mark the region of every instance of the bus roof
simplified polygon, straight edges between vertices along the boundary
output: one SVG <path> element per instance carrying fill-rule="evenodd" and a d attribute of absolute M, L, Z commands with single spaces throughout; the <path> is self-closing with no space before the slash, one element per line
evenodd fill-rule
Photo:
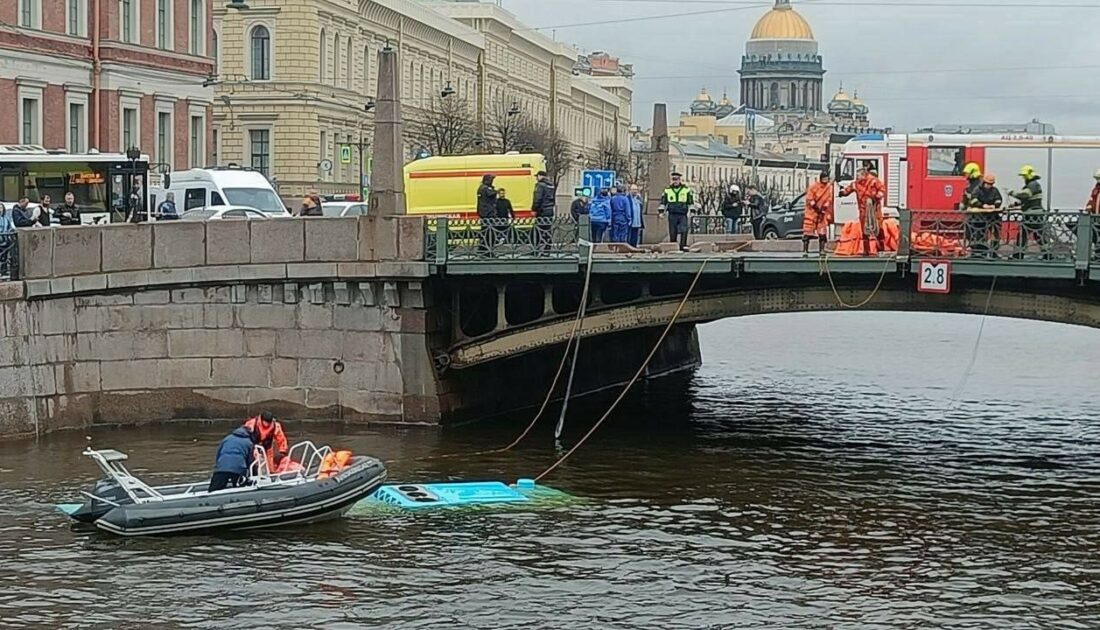
<path fill-rule="evenodd" d="M 64 150 L 48 149 L 38 145 L 0 145 L 0 162 L 125 162 L 130 160 L 124 153 L 102 153 L 94 151 L 85 153 L 70 153 Z M 149 155 L 142 154 L 138 161 L 149 162 Z"/>

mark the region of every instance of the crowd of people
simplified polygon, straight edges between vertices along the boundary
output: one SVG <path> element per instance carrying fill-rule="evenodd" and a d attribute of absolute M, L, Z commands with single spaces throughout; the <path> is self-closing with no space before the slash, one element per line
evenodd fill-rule
<path fill-rule="evenodd" d="M 589 240 L 593 243 L 615 242 L 636 246 L 640 244 L 644 228 L 644 205 L 637 185 L 628 186 L 619 182 L 613 189 L 609 188 L 599 189 L 591 199 L 584 196 L 577 197 L 571 205 L 570 213 L 574 221 L 579 221 L 582 215 L 588 215 L 590 226 Z"/>
<path fill-rule="evenodd" d="M 496 175 L 492 174 L 484 174 L 477 190 L 476 213 L 486 229 L 482 231 L 481 250 L 490 251 L 495 244 L 511 242 L 514 237 L 513 223 L 517 218 L 515 209 L 504 188 L 495 186 Z M 530 210 L 534 218 L 534 243 L 537 251 L 545 253 L 549 250 L 552 239 L 552 224 L 556 206 L 556 188 L 546 172 L 539 170 L 536 175 L 537 180 L 530 206 Z"/>

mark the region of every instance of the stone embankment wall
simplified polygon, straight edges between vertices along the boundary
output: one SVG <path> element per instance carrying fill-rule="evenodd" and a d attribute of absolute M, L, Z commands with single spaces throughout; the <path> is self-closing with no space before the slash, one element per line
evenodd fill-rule
<path fill-rule="evenodd" d="M 422 259 L 422 220 L 403 218 L 320 219 L 92 226 L 27 231 L 20 234 L 20 253 L 25 282 L 0 284 L 0 435 L 29 434 L 99 422 L 138 422 L 179 418 L 238 417 L 265 407 L 285 415 L 405 422 L 436 422 L 441 413 L 440 391 L 427 344 L 431 326 L 429 293 L 423 289 L 429 271 Z"/>

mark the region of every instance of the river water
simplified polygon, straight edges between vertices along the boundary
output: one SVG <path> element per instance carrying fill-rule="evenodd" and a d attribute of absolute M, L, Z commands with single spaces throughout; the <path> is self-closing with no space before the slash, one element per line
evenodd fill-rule
<path fill-rule="evenodd" d="M 1096 398 L 1100 332 L 1057 325 L 988 318 L 969 378 L 965 378 L 981 319 L 972 316 L 850 313 L 768 316 L 725 321 L 700 328 L 705 364 L 695 375 L 651 382 L 545 482 L 579 499 L 541 507 L 400 513 L 359 510 L 343 520 L 303 528 L 217 536 L 124 540 L 72 530 L 50 505 L 76 499 L 78 488 L 96 478 L 94 466 L 77 453 L 87 444 L 130 452 L 132 469 L 147 474 L 205 470 L 228 424 L 199 424 L 70 432 L 0 445 L 0 627 L 392 628 L 1100 628 L 1100 399 Z M 549 422 L 511 453 L 429 461 L 417 457 L 475 450 L 509 441 L 531 416 L 529 411 L 506 419 L 437 431 L 289 422 L 290 438 L 330 442 L 390 460 L 390 477 L 399 480 L 504 479 L 535 475 L 556 458 Z M 575 405 L 562 440 L 570 446 L 607 405 L 607 400 Z"/>

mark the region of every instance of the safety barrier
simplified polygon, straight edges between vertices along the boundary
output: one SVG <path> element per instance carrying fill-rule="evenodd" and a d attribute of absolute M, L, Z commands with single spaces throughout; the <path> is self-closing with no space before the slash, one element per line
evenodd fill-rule
<path fill-rule="evenodd" d="M 18 246 L 17 234 L 13 231 L 8 232 L 0 232 L 0 281 L 16 280 L 19 279 Z"/>
<path fill-rule="evenodd" d="M 1089 244 L 1096 234 L 1092 216 L 1078 211 L 1067 212 L 1051 211 L 1025 212 L 1010 209 L 996 212 L 921 211 L 903 211 L 902 222 L 903 251 L 916 258 L 928 257 L 1062 263 L 1087 262 L 1089 255 L 1088 249 L 1081 250 L 1080 244 Z"/>
<path fill-rule="evenodd" d="M 429 262 L 444 263 L 449 260 L 503 260 L 557 258 L 577 258 L 579 254 L 579 224 L 570 217 L 510 219 L 459 219 L 443 217 L 428 220 L 425 225 L 425 257 Z"/>

